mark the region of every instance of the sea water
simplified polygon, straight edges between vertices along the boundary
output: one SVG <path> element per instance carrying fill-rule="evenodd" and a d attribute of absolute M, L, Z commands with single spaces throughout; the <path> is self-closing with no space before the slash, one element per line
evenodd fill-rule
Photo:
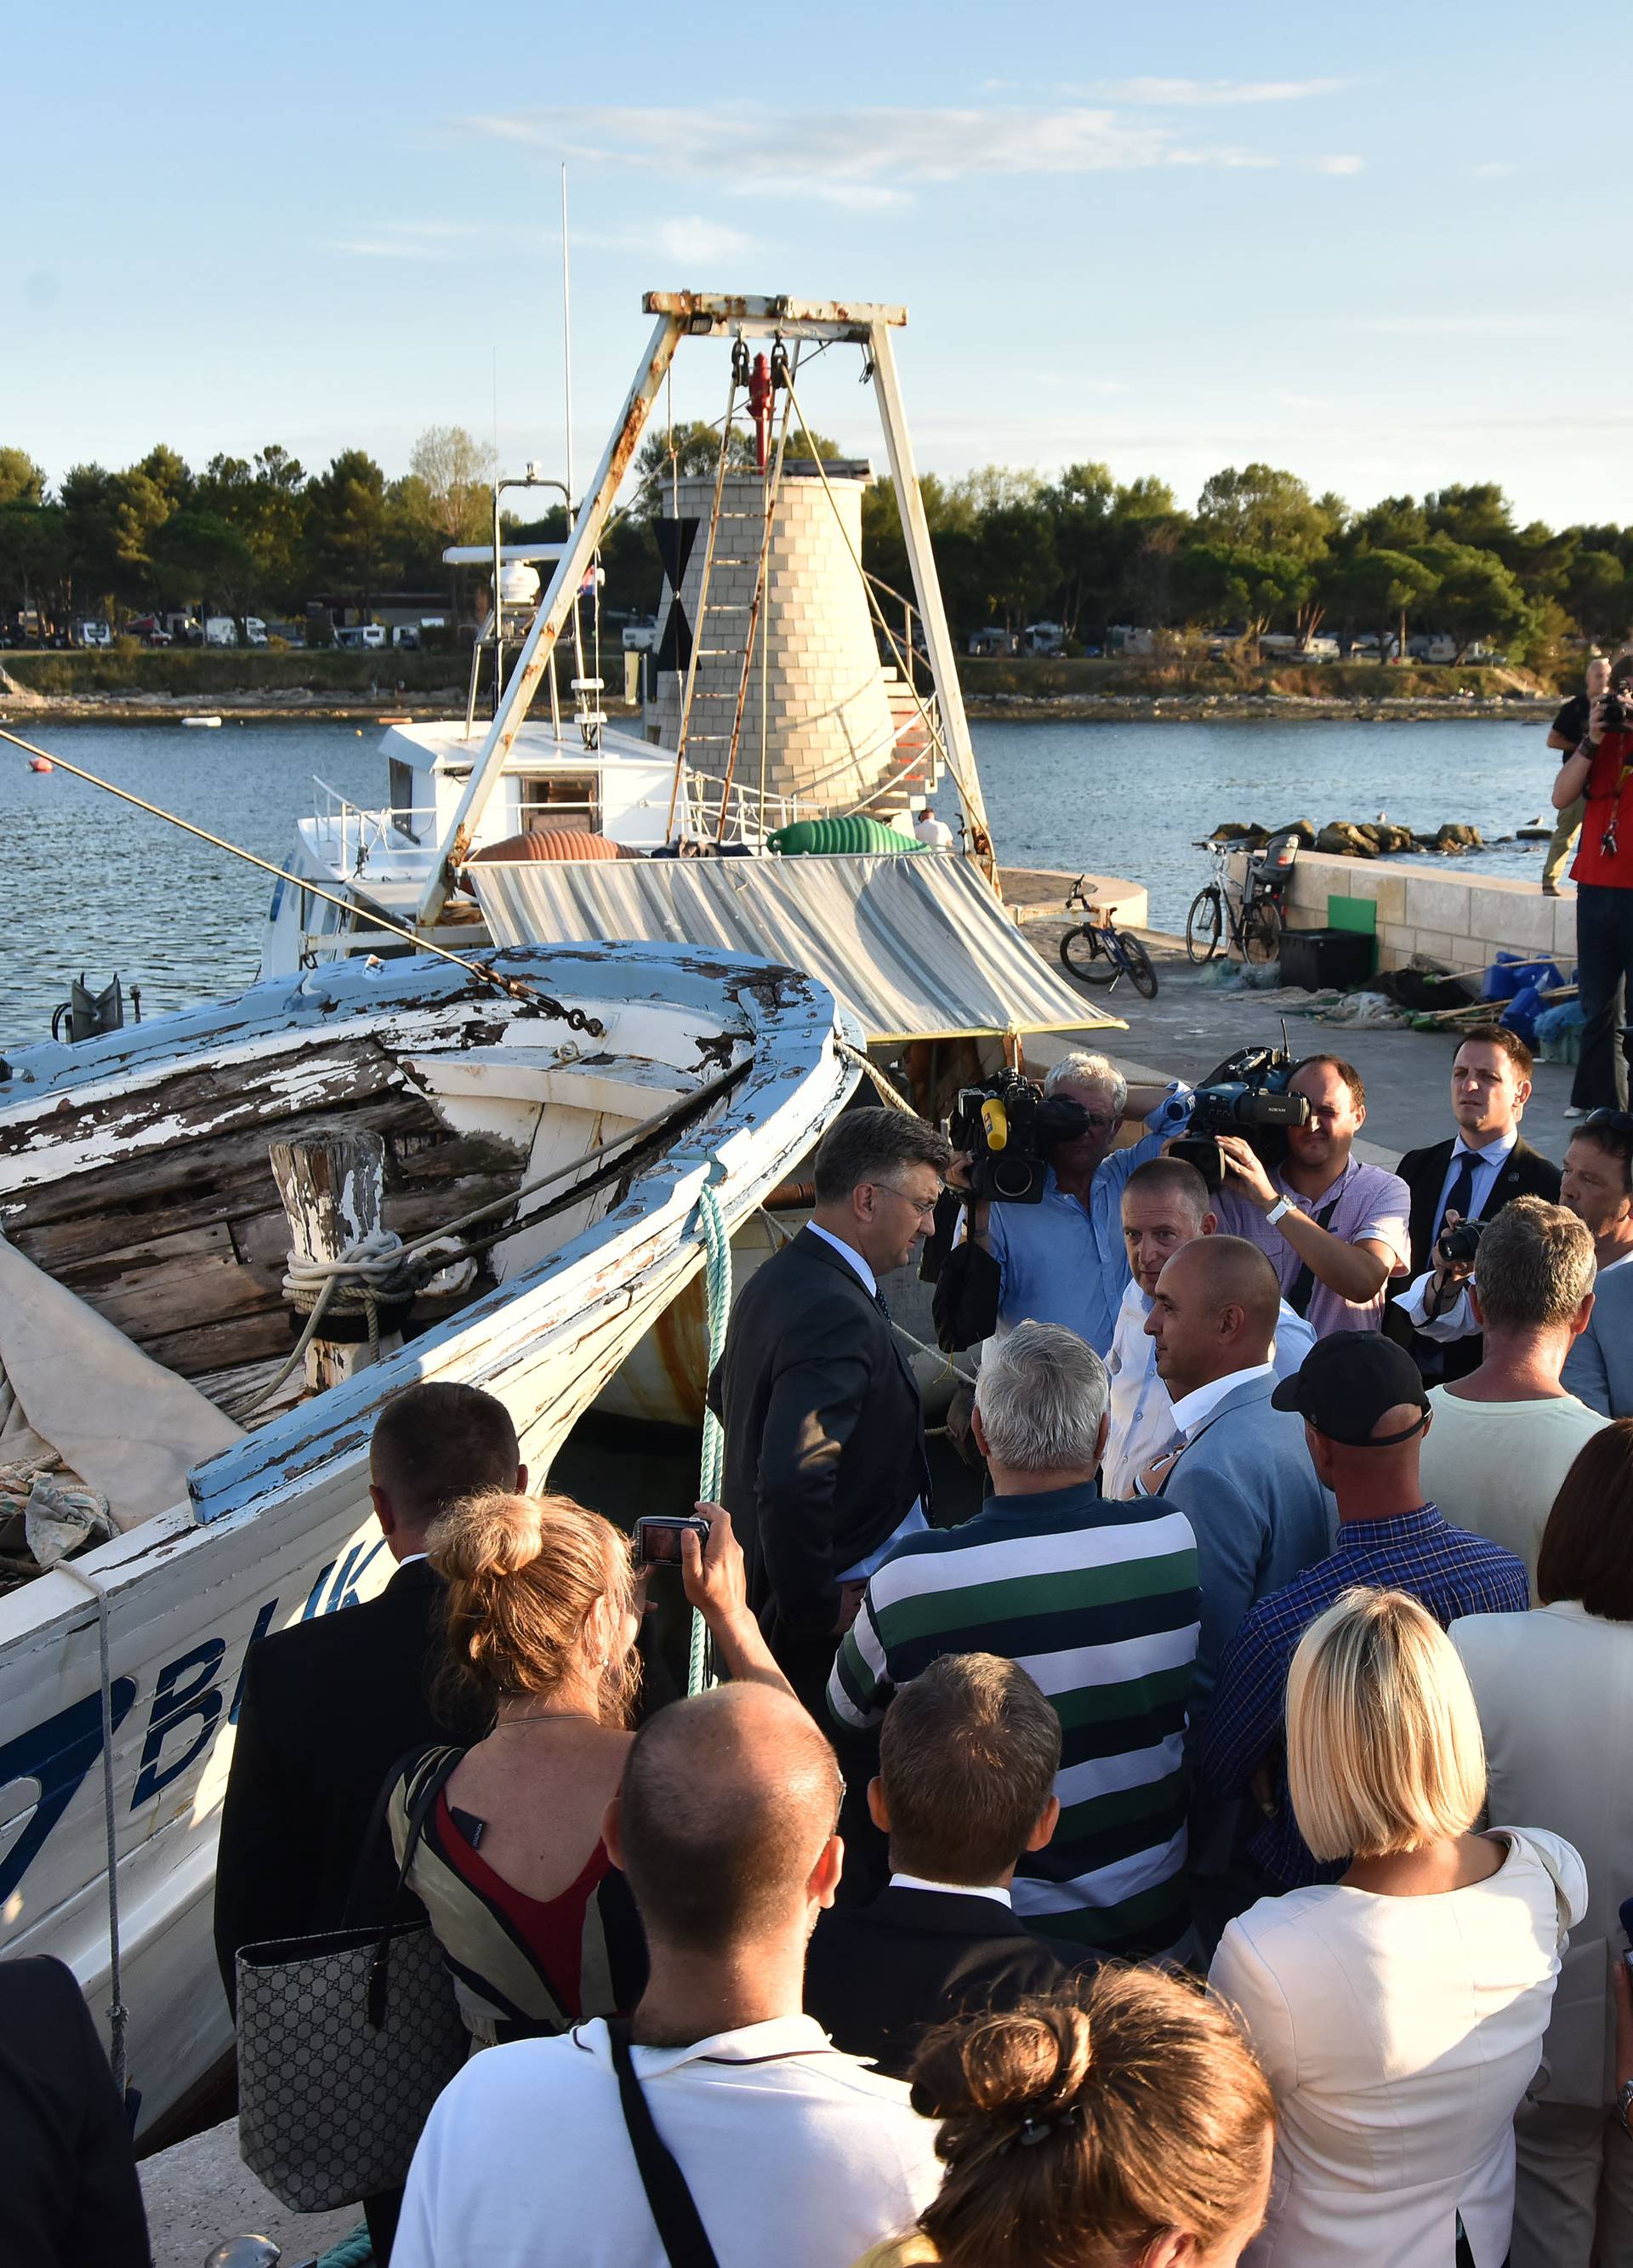
<path fill-rule="evenodd" d="M 1389 818 L 1428 832 L 1447 819 L 1474 822 L 1490 840 L 1531 821 L 1546 806 L 1554 767 L 1544 725 L 1468 719 L 1431 723 L 976 724 L 973 729 L 994 839 L 1004 864 L 1096 871 L 1145 883 L 1153 925 L 1177 930 L 1208 865 L 1193 841 L 1220 821 Z M 36 776 L 18 752 L 0 742 L 0 820 L 6 855 L 0 948 L 0 1038 L 41 1037 L 77 975 L 99 990 L 114 970 L 140 988 L 145 1018 L 239 990 L 255 977 L 271 878 L 60 770 Z M 276 863 L 288 860 L 297 820 L 318 806 L 317 778 L 365 808 L 387 799 L 378 727 L 326 724 L 232 724 L 208 733 L 175 725 L 48 725 L 30 720 L 18 728 L 64 757 Z M 1462 863 L 1481 871 L 1540 877 L 1540 847 L 1493 846 Z"/>

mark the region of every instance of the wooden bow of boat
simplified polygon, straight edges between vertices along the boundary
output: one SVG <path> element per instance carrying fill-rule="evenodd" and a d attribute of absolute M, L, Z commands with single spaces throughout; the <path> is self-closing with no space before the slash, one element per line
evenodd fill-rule
<path fill-rule="evenodd" d="M 112 1503 L 121 1534 L 0 1596 L 0 1946 L 68 1958 L 99 2009 L 107 1975 L 96 1608 L 76 1569 L 106 1597 L 125 1995 L 144 2118 L 158 2117 L 228 2043 L 208 1933 L 216 1824 L 245 1646 L 264 1630 L 366 1596 L 389 1572 L 367 1501 L 367 1439 L 382 1401 L 422 1377 L 476 1383 L 505 1401 L 537 1475 L 621 1359 L 702 1265 L 697 1200 L 710 1186 L 729 1230 L 795 1167 L 852 1089 L 834 996 L 811 977 L 744 957 L 641 944 L 506 952 L 497 963 L 596 1015 L 597 1040 L 443 963 L 350 964 L 79 1046 L 23 1050 L 0 1092 L 0 1266 L 35 1288 L 34 1314 L 66 1335 L 63 1361 L 42 1361 L 40 1336 L 0 1338 L 18 1408 Z M 480 1272 L 457 1288 L 419 1284 L 396 1351 L 314 1394 L 298 1372 L 269 1410 L 249 1408 L 300 1328 L 283 1288 L 291 1236 L 268 1153 L 327 1126 L 370 1130 L 383 1144 L 383 1223 L 410 1247 L 454 1224 Z M 162 1403 L 209 1447 L 188 1474 L 171 1417 L 144 1442 L 145 1410 Z"/>

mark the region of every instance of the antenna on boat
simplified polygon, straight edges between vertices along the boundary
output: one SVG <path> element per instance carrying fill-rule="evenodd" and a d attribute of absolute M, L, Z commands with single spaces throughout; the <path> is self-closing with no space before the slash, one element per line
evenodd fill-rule
<path fill-rule="evenodd" d="M 575 484 L 573 438 L 571 332 L 567 163 L 563 161 L 561 167 L 562 274 L 563 279 L 566 477 L 570 495 L 569 517 L 570 521 L 574 506 L 571 500 Z"/>

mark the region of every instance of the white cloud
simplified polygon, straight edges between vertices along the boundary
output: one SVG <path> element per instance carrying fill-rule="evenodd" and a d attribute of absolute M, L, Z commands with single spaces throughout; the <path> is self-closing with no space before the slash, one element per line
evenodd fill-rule
<path fill-rule="evenodd" d="M 1074 175 L 1174 165 L 1225 168 L 1271 166 L 1276 158 L 1239 147 L 1194 148 L 1177 142 L 1173 127 L 1149 118 L 1132 119 L 1101 103 L 1040 109 L 1017 107 L 769 112 L 761 106 L 725 106 L 711 110 L 607 106 L 480 115 L 464 121 L 467 130 L 564 157 L 678 176 L 725 177 L 763 195 L 806 197 L 865 210 L 905 201 L 901 183 L 940 183 L 973 175 Z"/>
<path fill-rule="evenodd" d="M 1335 176 L 1354 176 L 1365 169 L 1365 159 L 1358 156 L 1350 154 L 1335 154 L 1320 157 L 1313 161 L 1313 170 L 1325 174 Z"/>
<path fill-rule="evenodd" d="M 657 224 L 650 232 L 630 231 L 626 239 L 630 249 L 649 249 L 676 261 L 704 261 L 726 258 L 751 250 L 754 239 L 735 228 L 710 222 L 700 215 L 676 216 Z"/>
<path fill-rule="evenodd" d="M 1337 92 L 1346 82 L 1335 78 L 1269 81 L 1199 80 L 1174 77 L 1149 77 L 1102 84 L 1083 90 L 1092 97 L 1144 107 L 1165 107 L 1268 104 L 1305 100 Z"/>
<path fill-rule="evenodd" d="M 1493 161 L 1473 165 L 1466 169 L 1469 177 L 1475 179 L 1497 179 L 1508 177 L 1518 170 L 1512 163 L 1503 161 Z"/>
<path fill-rule="evenodd" d="M 475 233 L 467 225 L 441 221 L 386 221 L 375 224 L 368 236 L 335 240 L 333 249 L 357 256 L 400 260 L 446 261 L 457 257 L 461 245 Z"/>

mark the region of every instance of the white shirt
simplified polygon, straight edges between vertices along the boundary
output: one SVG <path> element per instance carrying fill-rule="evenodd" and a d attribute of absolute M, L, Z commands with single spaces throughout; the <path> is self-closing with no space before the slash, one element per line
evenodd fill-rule
<path fill-rule="evenodd" d="M 1012 1908 L 1011 1889 L 1005 1885 L 975 1885 L 933 1881 L 901 1872 L 893 1872 L 889 1879 L 889 1887 L 985 1898 Z"/>
<path fill-rule="evenodd" d="M 1220 1403 L 1240 1385 L 1249 1381 L 1272 1377 L 1275 1373 L 1274 1363 L 1267 1361 L 1237 1370 L 1208 1382 L 1172 1403 L 1173 1420 L 1181 1436 L 1188 1443 Z"/>
<path fill-rule="evenodd" d="M 878 1285 L 877 1279 L 867 1260 L 857 1249 L 815 1222 L 811 1220 L 807 1225 L 809 1233 L 820 1239 L 844 1259 L 860 1279 L 871 1298 L 878 1298 Z"/>
<path fill-rule="evenodd" d="M 1276 2172 L 1266 2229 L 1242 2257 L 1246 2268 L 1450 2268 L 1460 2213 L 1480 2268 L 1502 2262 L 1508 2248 L 1514 2195 L 1514 2114 L 1536 2072 L 1561 1960 L 1563 1933 L 1586 1909 L 1586 1874 L 1576 1850 L 1553 1834 L 1509 1828 L 1505 1862 L 1488 1880 L 1438 1896 L 1390 1896 L 1339 1884 L 1314 1885 L 1260 1902 L 1225 1929 L 1210 1981 L 1239 2012 L 1276 2100 Z"/>
<path fill-rule="evenodd" d="M 1181 1441 L 1168 1390 L 1156 1370 L 1156 1343 L 1144 1329 L 1154 1301 L 1132 1278 L 1123 1293 L 1107 1366 L 1110 1383 L 1110 1422 L 1102 1480 L 1103 1493 L 1109 1499 L 1125 1501 L 1136 1495 L 1136 1475 Z M 1278 1378 L 1294 1373 L 1315 1343 L 1314 1328 L 1282 1300 L 1272 1363 Z"/>
<path fill-rule="evenodd" d="M 912 2223 L 941 2183 L 933 2146 L 938 2126 L 912 2111 L 907 2087 L 834 2048 L 813 2020 L 798 2014 L 724 2032 L 682 2048 L 634 2047 L 633 2060 L 659 2132 L 679 2163 L 722 2268 L 837 2268 Z M 490 2048 L 473 2058 L 437 2101 L 414 2156 L 393 2254 L 394 2268 L 666 2268 L 666 2257 L 630 2150 L 604 2021 L 594 2020 L 561 2036 Z"/>

